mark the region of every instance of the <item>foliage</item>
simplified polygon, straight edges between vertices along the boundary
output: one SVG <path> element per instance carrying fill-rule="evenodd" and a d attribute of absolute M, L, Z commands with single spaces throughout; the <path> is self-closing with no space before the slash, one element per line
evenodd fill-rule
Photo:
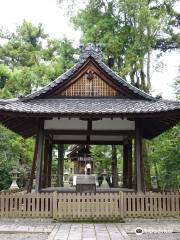
<path fill-rule="evenodd" d="M 179 100 L 180 96 L 180 67 L 179 69 L 179 73 L 175 80 L 174 85 L 174 90 L 176 95 Z"/>
<path fill-rule="evenodd" d="M 7 41 L 4 44 L 0 45 L 0 86 L 1 90 L 0 93 L 3 97 L 5 89 L 9 92 L 14 96 L 28 94 L 37 89 L 47 84 L 56 78 L 61 74 L 73 65 L 75 61 L 74 55 L 77 51 L 72 47 L 72 43 L 68 40 L 64 38 L 63 40 L 51 39 L 44 32 L 43 27 L 40 23 L 38 26 L 33 26 L 31 22 L 24 21 L 22 25 L 18 26 L 15 33 L 9 34 L 1 33 L 1 37 Z"/>
<path fill-rule="evenodd" d="M 177 189 L 180 185 L 180 124 L 179 124 L 172 129 L 162 134 L 158 137 L 151 141 L 149 151 L 150 155 L 149 156 L 152 163 L 152 169 L 154 173 L 154 174 L 158 176 L 158 183 L 161 188 L 171 189 L 172 188 Z"/>
<path fill-rule="evenodd" d="M 106 171 L 108 175 L 111 175 L 112 159 L 112 146 L 110 145 L 92 145 L 91 148 L 91 153 L 94 160 L 95 161 L 96 171 L 97 174 L 100 175 L 105 171 Z M 118 167 L 119 173 L 122 169 L 122 150 L 121 146 L 117 146 L 117 151 Z"/>
<path fill-rule="evenodd" d="M 19 172 L 21 177 L 20 181 L 20 185 L 23 185 L 23 177 L 24 179 L 27 174 L 26 170 L 31 166 L 32 156 L 33 158 L 34 143 L 33 139 L 30 139 L 26 140 L 16 134 L 1 126 L 0 127 L 0 190 L 4 189 L 9 188 L 11 182 L 10 171 L 12 170 L 12 166 L 16 166 Z"/>
<path fill-rule="evenodd" d="M 159 49 L 162 51 L 179 48 L 180 37 L 176 32 L 176 29 L 179 25 L 179 14 L 174 7 L 177 1 L 173 0 L 164 1 L 130 0 L 121 1 L 119 0 L 87 0 L 85 9 L 79 11 L 79 13 L 72 18 L 73 24 L 83 32 L 81 41 L 84 43 L 91 42 L 102 45 L 105 56 L 105 61 L 125 78 L 130 80 L 132 84 L 146 91 L 151 91 L 150 74 L 151 53 L 153 49 Z M 73 1 L 74 6 L 79 0 Z M 60 4 L 66 1 L 60 0 Z"/>
<path fill-rule="evenodd" d="M 149 148 L 149 159 L 151 166 L 152 170 L 152 174 L 158 177 L 157 179 L 158 181 L 158 187 L 164 189 L 170 189 L 174 188 L 175 189 L 180 188 L 180 124 L 177 124 L 176 126 L 162 134 L 154 139 L 148 144 Z M 179 76 L 178 76 L 175 81 L 174 88 L 178 99 L 180 92 L 180 85 Z"/>
<path fill-rule="evenodd" d="M 0 98 L 12 98 L 21 95 L 28 94 L 52 81 L 74 64 L 75 60 L 74 55 L 76 51 L 69 40 L 65 39 L 61 40 L 51 39 L 45 33 L 42 25 L 35 26 L 25 20 L 22 25 L 17 27 L 16 31 L 13 33 L 5 33 L 1 30 L 0 38 L 4 40 L 0 46 Z M 23 186 L 27 177 L 27 173 L 28 169 L 31 165 L 34 149 L 34 140 L 30 139 L 26 140 L 16 134 L 1 126 L 0 127 L 0 190 L 9 188 L 11 181 L 10 173 L 13 165 L 16 165 L 19 172 L 19 178 L 18 182 L 20 186 Z"/>

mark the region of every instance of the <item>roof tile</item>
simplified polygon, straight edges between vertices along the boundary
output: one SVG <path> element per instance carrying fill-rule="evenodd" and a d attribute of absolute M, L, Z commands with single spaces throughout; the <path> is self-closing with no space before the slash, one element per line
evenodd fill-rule
<path fill-rule="evenodd" d="M 158 100 L 154 101 L 140 100 L 109 98 L 81 98 L 77 99 L 69 98 L 63 98 L 61 99 L 41 99 L 33 100 L 25 102 L 20 100 L 15 101 L 4 104 L 0 104 L 0 111 L 7 111 L 27 113 L 35 113 L 42 114 L 46 113 L 48 114 L 52 113 L 63 114 L 80 114 L 78 113 L 84 114 L 88 113 L 89 114 L 121 114 L 144 113 L 149 113 L 169 111 L 176 110 L 180 110 L 180 101 L 176 101 Z"/>

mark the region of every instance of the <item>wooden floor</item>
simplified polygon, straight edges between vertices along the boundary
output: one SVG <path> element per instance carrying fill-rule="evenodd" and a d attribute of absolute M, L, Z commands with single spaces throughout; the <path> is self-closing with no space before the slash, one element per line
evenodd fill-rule
<path fill-rule="evenodd" d="M 43 188 L 39 191 L 42 192 L 56 192 L 54 191 L 59 192 L 76 192 L 76 187 L 49 187 L 47 188 Z M 134 192 L 134 189 L 122 188 L 105 188 L 97 187 L 96 190 L 96 192 Z"/>

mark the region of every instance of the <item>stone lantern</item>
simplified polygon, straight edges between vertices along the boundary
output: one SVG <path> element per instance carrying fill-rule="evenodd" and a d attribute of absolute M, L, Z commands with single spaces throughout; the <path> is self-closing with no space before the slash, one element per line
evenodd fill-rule
<path fill-rule="evenodd" d="M 104 170 L 102 174 L 103 178 L 103 181 L 101 185 L 102 188 L 109 188 L 109 186 L 106 180 L 107 173 L 105 169 Z"/>
<path fill-rule="evenodd" d="M 9 189 L 12 190 L 20 189 L 19 188 L 17 184 L 17 180 L 19 172 L 17 171 L 16 166 L 13 166 L 13 168 L 11 172 L 10 172 L 12 179 L 12 183 Z"/>

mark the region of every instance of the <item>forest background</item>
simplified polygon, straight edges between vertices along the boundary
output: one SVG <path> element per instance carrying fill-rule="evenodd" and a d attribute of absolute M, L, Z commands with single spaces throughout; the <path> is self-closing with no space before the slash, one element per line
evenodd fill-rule
<path fill-rule="evenodd" d="M 84 46 L 89 42 L 101 45 L 103 53 L 103 60 L 108 65 L 126 80 L 135 86 L 149 93 L 152 91 L 151 82 L 152 53 L 158 49 L 161 56 L 168 51 L 179 51 L 180 47 L 180 36 L 179 32 L 180 22 L 180 12 L 176 0 L 87 0 L 84 9 L 78 10 L 78 1 L 74 0 L 68 1 L 59 0 L 57 7 L 63 7 L 68 19 L 72 22 L 75 29 L 79 29 L 82 33 L 80 41 Z M 0 31 L 0 98 L 14 98 L 28 94 L 46 85 L 64 72 L 78 61 L 79 49 L 75 47 L 71 41 L 67 38 L 57 39 L 53 39 L 45 32 L 42 24 L 34 25 L 30 22 L 25 20 L 22 24 L 16 28 L 15 32 Z M 146 189 L 151 188 L 151 176 L 156 176 L 158 180 L 158 188 L 177 189 L 180 185 L 180 124 L 151 141 L 145 141 L 143 151 L 145 161 Z M 0 190 L 8 188 L 11 182 L 10 171 L 15 164 L 20 173 L 18 182 L 20 186 L 24 185 L 32 162 L 34 147 L 34 139 L 24 139 L 0 125 Z M 96 160 L 97 168 L 110 171 L 111 161 L 111 146 L 106 147 L 102 146 L 93 146 L 92 153 Z M 180 97 L 180 73 L 172 83 L 177 99 Z M 122 167 L 122 149 L 118 147 L 119 172 Z"/>

